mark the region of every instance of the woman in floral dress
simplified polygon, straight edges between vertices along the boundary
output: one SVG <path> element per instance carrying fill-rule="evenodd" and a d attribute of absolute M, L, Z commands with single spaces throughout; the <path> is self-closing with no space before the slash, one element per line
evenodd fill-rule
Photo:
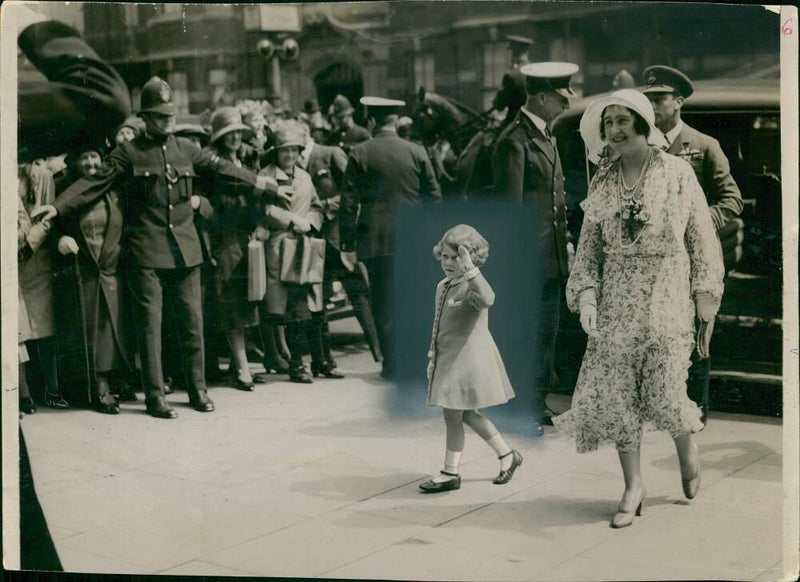
<path fill-rule="evenodd" d="M 660 150 L 665 140 L 653 125 L 654 114 L 648 99 L 636 90 L 624 89 L 589 105 L 579 125 L 592 161 L 600 164 L 583 207 L 585 214 L 575 262 L 566 287 L 569 309 L 580 314 L 582 328 L 590 335 L 570 411 L 554 419 L 556 428 L 575 437 L 578 453 L 593 451 L 602 443 L 612 443 L 617 447 L 626 488 L 611 527 L 626 527 L 640 514 L 646 494 L 640 471 L 640 446 L 645 422 L 670 434 L 676 444 L 685 496 L 691 499 L 697 494 L 700 478 L 698 452 L 691 433 L 701 427 L 700 410 L 686 395 L 687 372 L 693 348 L 707 354 L 712 324 L 723 290 L 723 259 L 704 195 L 689 164 Z M 610 155 L 599 161 L 604 146 Z"/>

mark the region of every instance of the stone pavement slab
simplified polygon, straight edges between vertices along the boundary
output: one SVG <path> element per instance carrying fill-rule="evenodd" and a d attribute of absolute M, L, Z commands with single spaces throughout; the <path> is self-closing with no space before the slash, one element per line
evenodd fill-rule
<path fill-rule="evenodd" d="M 389 404 L 397 388 L 377 378 L 378 367 L 366 352 L 350 349 L 337 358 L 348 378 L 297 385 L 275 375 L 252 394 L 221 387 L 210 390 L 218 408 L 212 415 L 191 411 L 182 392 L 170 396 L 181 418 L 167 422 L 145 416 L 143 403 L 123 404 L 124 413 L 115 418 L 77 409 L 61 413 L 45 410 L 22 420 L 39 498 L 64 566 L 68 571 L 108 573 L 439 580 L 554 580 L 721 579 L 766 580 L 781 574 L 782 425 L 774 419 L 715 413 L 708 428 L 697 436 L 703 473 L 700 495 L 690 502 L 683 498 L 674 445 L 664 433 L 646 433 L 642 451 L 643 473 L 648 492 L 644 515 L 623 531 L 607 526 L 623 490 L 616 453 L 609 447 L 587 455 L 576 455 L 573 442 L 548 428 L 540 440 L 506 430 L 507 439 L 526 459 L 508 485 L 492 485 L 500 464 L 491 449 L 469 431 L 462 461 L 462 489 L 438 495 L 421 495 L 417 484 L 441 468 L 445 430 L 439 413 L 420 404 L 409 414 L 399 416 Z"/>

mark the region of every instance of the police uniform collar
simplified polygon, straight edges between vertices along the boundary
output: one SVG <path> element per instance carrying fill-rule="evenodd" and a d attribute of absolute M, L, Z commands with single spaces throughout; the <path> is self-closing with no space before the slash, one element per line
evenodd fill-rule
<path fill-rule="evenodd" d="M 520 110 L 521 113 L 525 115 L 530 119 L 537 129 L 539 129 L 543 135 L 547 136 L 547 123 L 541 118 L 528 110 L 523 106 Z"/>

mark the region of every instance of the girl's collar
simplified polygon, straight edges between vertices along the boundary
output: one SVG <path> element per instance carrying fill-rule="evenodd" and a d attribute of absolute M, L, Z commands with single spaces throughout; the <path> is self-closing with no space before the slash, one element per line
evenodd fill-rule
<path fill-rule="evenodd" d="M 448 283 L 451 286 L 460 283 L 464 280 L 464 274 L 461 274 L 456 277 L 450 278 L 447 279 Z"/>

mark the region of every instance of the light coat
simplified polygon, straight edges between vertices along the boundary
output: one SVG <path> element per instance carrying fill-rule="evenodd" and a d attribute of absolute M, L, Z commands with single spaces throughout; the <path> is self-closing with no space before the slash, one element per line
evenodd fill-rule
<path fill-rule="evenodd" d="M 320 233 L 323 222 L 322 206 L 318 197 L 310 176 L 304 169 L 295 167 L 293 179 L 275 164 L 270 164 L 259 173 L 276 179 L 279 186 L 290 185 L 295 189 L 290 201 L 280 200 L 266 206 L 265 224 L 271 233 L 265 244 L 266 268 L 266 290 L 265 299 L 268 312 L 275 315 L 282 315 L 286 313 L 288 294 L 288 285 L 280 281 L 280 266 L 283 258 L 281 240 L 300 237 L 292 229 L 292 221 L 299 216 L 309 221 L 313 229 Z M 322 283 L 308 285 L 307 303 L 310 311 L 315 312 L 321 311 L 323 306 L 323 294 Z"/>

